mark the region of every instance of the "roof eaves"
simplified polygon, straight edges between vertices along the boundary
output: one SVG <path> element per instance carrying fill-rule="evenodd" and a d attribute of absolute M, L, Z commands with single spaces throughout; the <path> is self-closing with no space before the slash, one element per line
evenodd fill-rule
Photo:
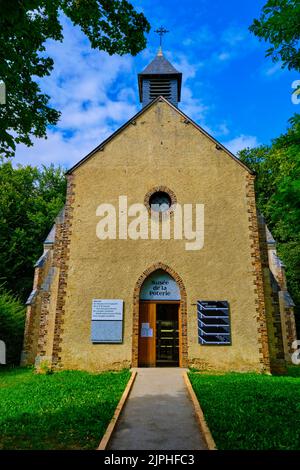
<path fill-rule="evenodd" d="M 165 98 L 163 97 L 159 97 L 161 98 L 166 102 L 176 111 L 180 114 L 188 121 L 197 129 L 205 135 L 213 142 L 223 150 L 234 160 L 241 166 L 251 174 L 255 176 L 255 172 L 252 170 L 237 157 L 228 149 L 222 144 L 212 136 L 199 125 L 177 107 L 175 106 Z"/>
<path fill-rule="evenodd" d="M 113 138 L 119 134 L 139 117 L 144 112 L 148 109 L 157 101 L 162 97 L 157 97 L 157 98 L 144 107 L 113 133 L 106 139 L 103 141 L 95 148 L 88 154 L 80 160 L 72 167 L 68 170 L 66 171 L 66 175 L 69 175 L 82 164 L 88 159 L 92 156 L 98 151 L 100 151 L 104 149 L 105 145 L 110 142 Z"/>
<path fill-rule="evenodd" d="M 158 101 L 163 101 L 165 102 L 176 111 L 189 122 L 197 129 L 207 137 L 232 158 L 237 163 L 252 175 L 255 175 L 255 172 L 253 171 L 237 157 L 231 152 L 222 144 L 213 137 L 206 131 L 177 107 L 175 106 L 163 96 L 159 96 L 147 105 L 141 109 L 138 113 L 131 118 L 105 140 L 94 149 L 87 155 L 65 173 L 69 175 L 83 163 L 97 152 L 103 150 L 106 144 L 110 142 L 113 138 L 119 134 L 141 115 L 148 109 Z"/>

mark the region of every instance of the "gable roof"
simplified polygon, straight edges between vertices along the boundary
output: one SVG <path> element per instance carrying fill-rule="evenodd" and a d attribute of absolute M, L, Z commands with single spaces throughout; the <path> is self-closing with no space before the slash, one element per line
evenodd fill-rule
<path fill-rule="evenodd" d="M 105 146 L 118 135 L 130 125 L 147 110 L 152 107 L 155 103 L 163 101 L 184 118 L 187 123 L 191 123 L 194 127 L 211 140 L 216 145 L 219 150 L 223 150 L 226 154 L 247 171 L 251 174 L 256 174 L 248 166 L 241 161 L 231 152 L 224 146 L 190 118 L 184 113 L 162 96 L 159 96 L 143 108 L 135 115 L 106 139 L 102 142 L 88 154 L 67 171 L 66 174 L 69 175 L 97 152 L 99 151 L 103 151 Z"/>

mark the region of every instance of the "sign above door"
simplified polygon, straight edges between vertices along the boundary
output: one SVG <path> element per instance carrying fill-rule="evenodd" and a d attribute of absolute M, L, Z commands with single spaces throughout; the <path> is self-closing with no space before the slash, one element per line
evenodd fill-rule
<path fill-rule="evenodd" d="M 140 295 L 140 300 L 172 301 L 180 300 L 180 291 L 178 286 L 175 280 L 166 272 L 162 270 L 157 270 L 152 273 L 144 282 L 141 288 Z"/>

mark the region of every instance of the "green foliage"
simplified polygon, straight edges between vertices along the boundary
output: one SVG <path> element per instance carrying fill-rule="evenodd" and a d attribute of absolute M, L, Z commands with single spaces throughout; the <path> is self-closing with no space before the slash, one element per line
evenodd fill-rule
<path fill-rule="evenodd" d="M 254 374 L 226 374 L 222 376 L 213 376 L 189 373 L 189 377 L 202 408 L 209 427 L 219 450 L 300 450 L 300 377 L 276 377 Z"/>
<path fill-rule="evenodd" d="M 291 377 L 295 377 L 300 378 L 300 366 L 295 365 L 291 365 L 287 367 L 288 371 L 288 376 Z"/>
<path fill-rule="evenodd" d="M 266 57 L 271 56 L 274 62 L 282 61 L 282 67 L 288 67 L 289 70 L 294 69 L 300 72 L 300 4 L 299 0 L 268 0 L 266 4 L 262 9 L 262 13 L 259 19 L 255 19 L 250 28 L 251 31 L 262 40 L 269 42 L 271 46 L 266 52 Z"/>
<path fill-rule="evenodd" d="M 7 101 L 6 105 L 0 106 L 0 154 L 9 157 L 14 155 L 17 142 L 28 146 L 32 145 L 31 137 L 45 137 L 47 125 L 55 125 L 61 114 L 49 105 L 49 96 L 41 92 L 35 77 L 41 78 L 50 74 L 53 68 L 53 59 L 45 56 L 45 40 L 50 39 L 61 42 L 63 38 L 60 13 L 64 12 L 72 21 L 75 25 L 79 25 L 90 41 L 92 47 L 106 51 L 110 54 L 121 54 L 129 53 L 135 55 L 146 46 L 145 32 L 149 32 L 150 25 L 142 13 L 137 13 L 128 0 L 0 0 L 0 79 L 6 83 Z"/>
<path fill-rule="evenodd" d="M 126 370 L 118 373 L 110 372 L 99 374 L 93 374 L 77 371 L 69 371 L 57 372 L 50 375 L 35 374 L 31 369 L 19 369 L 0 372 L 0 426 L 1 430 L 0 443 L 0 449 L 29 449 L 38 450 L 53 449 L 57 450 L 66 449 L 96 449 L 112 416 L 130 377 L 130 372 Z"/>
<path fill-rule="evenodd" d="M 37 369 L 38 373 L 42 374 L 49 375 L 53 373 L 53 371 L 51 367 L 51 365 L 48 360 L 44 360 L 40 362 Z"/>
<path fill-rule="evenodd" d="M 24 332 L 25 316 L 25 312 L 26 310 L 23 304 L 15 297 L 10 293 L 6 291 L 0 286 L 0 340 L 4 341 L 6 345 L 6 364 L 20 364 L 20 356 L 22 348 Z"/>
<path fill-rule="evenodd" d="M 298 318 L 299 318 L 300 296 L 300 115 L 295 115 L 290 121 L 290 126 L 287 132 L 273 141 L 271 146 L 264 146 L 253 149 L 247 149 L 240 152 L 240 159 L 256 172 L 256 191 L 258 208 L 264 215 L 271 231 L 278 244 L 278 253 L 286 266 L 287 279 L 290 292 L 297 307 Z"/>
<path fill-rule="evenodd" d="M 64 204 L 66 187 L 65 179 L 62 169 L 51 166 L 40 169 L 30 166 L 14 168 L 9 161 L 0 165 L 0 283 L 5 284 L 5 288 L 12 291 L 24 301 L 31 290 L 33 279 L 33 266 L 42 253 L 42 244 L 49 231 L 58 213 Z"/>

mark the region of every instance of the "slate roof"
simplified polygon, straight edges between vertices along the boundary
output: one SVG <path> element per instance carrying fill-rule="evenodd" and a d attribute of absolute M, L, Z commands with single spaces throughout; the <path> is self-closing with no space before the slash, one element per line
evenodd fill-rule
<path fill-rule="evenodd" d="M 274 239 L 272 234 L 266 225 L 266 235 L 267 243 L 270 244 L 275 245 L 276 243 L 275 239 Z"/>
<path fill-rule="evenodd" d="M 44 244 L 48 245 L 49 244 L 53 244 L 55 240 L 55 233 L 56 229 L 55 224 L 54 224 L 51 229 L 44 242 Z"/>
<path fill-rule="evenodd" d="M 295 304 L 291 296 L 288 291 L 284 291 L 283 293 L 283 297 L 284 297 L 285 304 L 288 308 L 292 308 L 295 307 Z"/>
<path fill-rule="evenodd" d="M 52 227 L 45 240 L 44 241 L 44 245 L 49 245 L 54 244 L 55 240 L 56 228 L 56 224 L 61 224 L 64 222 L 65 210 L 65 205 L 58 214 Z"/>
<path fill-rule="evenodd" d="M 37 289 L 34 289 L 30 294 L 26 302 L 25 301 L 25 305 L 29 305 L 33 304 L 37 294 Z"/>
<path fill-rule="evenodd" d="M 35 264 L 34 267 L 37 268 L 42 268 L 44 265 L 49 255 L 49 250 L 44 251 L 43 253 Z"/>
<path fill-rule="evenodd" d="M 162 55 L 156 55 L 156 56 L 150 64 L 145 68 L 141 74 L 142 75 L 155 75 L 168 74 L 166 75 L 180 74 L 180 72 L 176 70 L 172 64 L 161 54 Z"/>

